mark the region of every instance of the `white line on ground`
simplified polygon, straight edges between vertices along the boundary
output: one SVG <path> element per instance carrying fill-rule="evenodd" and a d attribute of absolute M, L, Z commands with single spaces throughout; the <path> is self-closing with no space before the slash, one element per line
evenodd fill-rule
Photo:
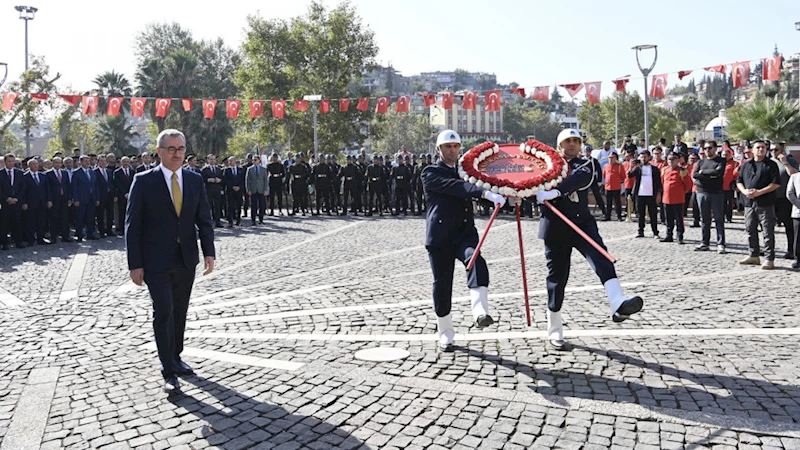
<path fill-rule="evenodd" d="M 230 301 L 226 302 L 194 306 L 189 308 L 189 311 L 197 311 L 210 309 L 223 308 L 273 299 L 288 297 L 310 293 L 333 288 L 335 285 L 324 285 L 314 287 L 279 293 L 244 299 Z"/>
<path fill-rule="evenodd" d="M 24 306 L 25 302 L 20 299 L 7 291 L 0 286 L 0 305 L 4 305 L 6 307 L 13 307 Z"/>
<path fill-rule="evenodd" d="M 25 386 L 14 410 L 10 424 L 0 446 L 0 450 L 23 450 L 40 448 L 42 438 L 46 426 L 60 371 L 60 367 L 51 367 L 47 368 L 35 368 L 31 370 Z"/>
<path fill-rule="evenodd" d="M 210 350 L 188 347 L 184 347 L 182 355 L 197 358 L 207 359 L 216 361 L 274 369 L 293 371 L 302 367 L 306 364 L 288 361 L 256 357 L 234 353 L 214 351 Z M 140 348 L 155 351 L 156 347 L 155 343 L 151 342 L 141 346 Z"/>
<path fill-rule="evenodd" d="M 60 300 L 66 300 L 78 297 L 78 290 L 81 284 L 83 274 L 88 258 L 88 254 L 90 247 L 87 245 L 81 245 L 77 252 L 74 256 L 69 270 L 61 290 Z"/>

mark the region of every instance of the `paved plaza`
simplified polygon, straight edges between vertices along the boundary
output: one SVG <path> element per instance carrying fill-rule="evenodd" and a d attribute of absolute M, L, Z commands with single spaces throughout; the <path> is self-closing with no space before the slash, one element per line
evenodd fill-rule
<path fill-rule="evenodd" d="M 700 229 L 687 229 L 687 246 L 635 238 L 635 224 L 603 221 L 599 225 L 627 293 L 640 293 L 646 301 L 642 313 L 619 325 L 611 321 L 602 285 L 581 256 L 574 253 L 570 284 L 563 311 L 570 352 L 556 352 L 546 346 L 543 244 L 536 238 L 538 221 L 526 218 L 523 227 L 533 324 L 526 326 L 515 220 L 510 215 L 497 218 L 483 251 L 491 272 L 490 303 L 496 324 L 481 331 L 473 327 L 464 273 L 457 268 L 453 313 L 457 331 L 455 353 L 438 352 L 427 254 L 424 247 L 424 217 L 325 217 L 271 218 L 264 226 L 217 230 L 217 271 L 196 281 L 190 306 L 184 359 L 197 373 L 181 379 L 183 394 L 165 395 L 153 339 L 149 294 L 129 281 L 123 238 L 106 238 L 88 245 L 64 244 L 0 252 L 0 449 L 141 449 L 349 449 L 708 448 L 800 448 L 800 309 L 797 291 L 800 274 L 789 269 L 790 260 L 776 260 L 776 271 L 738 265 L 747 243 L 740 215 L 727 229 L 729 255 L 694 252 Z M 401 360 L 375 363 L 354 358 L 357 351 L 377 347 L 404 349 L 411 355 Z M 787 248 L 783 228 L 776 229 L 779 256 Z M 480 216 L 479 230 L 488 222 Z"/>

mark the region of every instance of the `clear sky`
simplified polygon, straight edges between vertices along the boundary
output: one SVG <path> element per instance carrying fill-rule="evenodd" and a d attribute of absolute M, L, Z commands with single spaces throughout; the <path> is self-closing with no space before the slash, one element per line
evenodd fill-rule
<path fill-rule="evenodd" d="M 391 64 L 404 75 L 459 68 L 496 73 L 500 83 L 518 82 L 525 87 L 604 80 L 603 95 L 611 93 L 611 79 L 628 74 L 639 74 L 632 46 L 639 44 L 658 44 L 659 52 L 655 74 L 771 56 L 775 43 L 786 58 L 800 51 L 800 34 L 793 23 L 800 21 L 800 0 L 671 0 L 658 2 L 635 0 L 575 0 L 570 2 L 531 0 L 508 1 L 452 0 L 352 0 L 365 24 L 374 31 L 380 51 L 379 62 Z M 0 62 L 9 63 L 9 79 L 16 79 L 24 67 L 24 24 L 12 6 L 23 3 L 40 9 L 29 25 L 30 54 L 45 56 L 52 70 L 62 73 L 63 86 L 71 85 L 75 91 L 93 87 L 91 80 L 102 72 L 114 69 L 134 80 L 133 38 L 149 22 L 176 21 L 193 32 L 196 38 L 222 38 L 230 45 L 239 47 L 248 13 L 270 18 L 288 18 L 306 12 L 308 0 L 227 0 L 223 1 L 153 0 L 120 1 L 94 0 L 1 0 L 0 13 Z M 640 88 L 642 80 L 633 80 L 629 87 Z M 325 4 L 333 6 L 339 1 L 325 0 Z M 672 86 L 678 77 L 672 76 L 669 82 Z"/>

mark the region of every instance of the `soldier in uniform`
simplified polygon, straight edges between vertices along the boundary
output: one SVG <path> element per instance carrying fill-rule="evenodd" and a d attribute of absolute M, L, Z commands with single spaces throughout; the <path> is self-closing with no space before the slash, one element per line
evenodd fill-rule
<path fill-rule="evenodd" d="M 505 204 L 505 198 L 460 179 L 456 167 L 461 147 L 461 138 L 454 130 L 445 130 L 437 137 L 437 148 L 443 157 L 437 165 L 429 165 L 422 174 L 423 187 L 428 207 L 426 223 L 426 246 L 433 275 L 433 300 L 438 323 L 439 348 L 443 351 L 453 351 L 454 328 L 451 315 L 453 274 L 456 259 L 467 265 L 478 243 L 478 234 L 474 224 L 472 198 L 484 198 L 493 202 L 498 209 Z M 480 254 L 471 270 L 467 271 L 467 284 L 470 289 L 473 317 L 478 328 L 488 327 L 495 322 L 488 312 L 488 296 L 489 272 L 485 261 Z"/>
<path fill-rule="evenodd" d="M 284 180 L 286 177 L 286 171 L 285 167 L 279 160 L 278 153 L 272 153 L 271 158 L 271 162 L 267 165 L 267 169 L 269 176 L 269 200 L 270 210 L 269 215 L 273 216 L 276 203 L 279 211 L 279 215 L 283 215 L 282 209 L 283 189 Z"/>
<path fill-rule="evenodd" d="M 289 176 L 291 185 L 292 203 L 292 211 L 288 215 L 294 216 L 300 210 L 305 217 L 308 207 L 307 203 L 308 195 L 308 180 L 310 176 L 310 170 L 303 160 L 303 153 L 299 152 L 297 155 L 298 162 L 289 167 Z"/>
<path fill-rule="evenodd" d="M 392 165 L 392 160 L 391 155 L 386 154 L 383 160 L 384 162 L 383 168 L 384 170 L 384 178 L 386 181 L 384 188 L 383 194 L 384 198 L 384 212 L 390 212 L 393 204 L 392 200 L 393 186 L 393 181 L 391 177 Z"/>
<path fill-rule="evenodd" d="M 357 175 L 357 168 L 353 161 L 353 157 L 347 154 L 346 159 L 346 165 L 340 169 L 340 177 L 344 179 L 344 191 L 341 215 L 347 215 L 348 209 L 348 199 L 350 202 L 350 211 L 357 215 L 360 205 L 358 205 L 360 198 L 358 194 Z"/>
<path fill-rule="evenodd" d="M 385 183 L 385 173 L 382 166 L 382 157 L 376 153 L 372 159 L 372 163 L 367 169 L 368 197 L 368 203 L 366 215 L 371 217 L 373 214 L 374 201 L 377 197 L 377 210 L 380 216 L 383 216 L 383 203 L 382 199 L 383 191 L 383 187 Z"/>
<path fill-rule="evenodd" d="M 304 159 L 304 154 L 300 153 L 298 156 L 298 164 L 305 166 L 306 178 L 306 188 L 304 192 L 304 198 L 303 203 L 308 210 L 311 211 L 311 196 L 308 188 L 312 185 L 312 167 L 310 163 Z"/>
<path fill-rule="evenodd" d="M 330 166 L 326 163 L 324 159 L 320 158 L 319 162 L 313 167 L 313 178 L 316 194 L 316 213 L 312 213 L 312 215 L 320 215 L 320 209 L 323 204 L 325 205 L 323 209 L 327 212 L 328 215 L 331 215 L 330 191 Z"/>
<path fill-rule="evenodd" d="M 409 173 L 408 188 L 407 192 L 409 201 L 410 209 L 413 215 L 415 213 L 415 198 L 414 185 L 413 181 L 416 176 L 416 155 L 414 155 L 413 164 L 412 159 L 409 155 L 404 155 L 404 162 L 407 168 Z"/>
<path fill-rule="evenodd" d="M 539 227 L 539 238 L 544 240 L 545 254 L 548 270 L 546 281 L 548 296 L 548 338 L 551 346 L 559 351 L 567 348 L 563 338 L 562 318 L 560 313 L 570 270 L 570 259 L 573 248 L 577 249 L 587 260 L 604 285 L 610 304 L 610 314 L 614 322 L 622 322 L 643 308 L 643 299 L 638 296 L 629 299 L 624 295 L 613 264 L 548 208 L 544 206 Z M 565 129 L 558 135 L 557 146 L 569 166 L 569 175 L 555 188 L 548 191 L 541 190 L 536 193 L 537 202 L 549 201 L 596 242 L 605 248 L 598 231 L 597 224 L 588 207 L 588 192 L 595 180 L 595 172 L 590 161 L 580 158 L 581 137 L 579 131 L 572 129 Z"/>
<path fill-rule="evenodd" d="M 326 158 L 329 169 L 329 203 L 332 214 L 339 214 L 339 192 L 341 179 L 339 175 L 340 171 L 340 167 L 335 161 L 335 155 L 329 153 Z"/>
<path fill-rule="evenodd" d="M 426 158 L 427 154 L 422 154 L 419 159 L 420 163 L 419 166 L 415 166 L 414 177 L 412 178 L 413 188 L 415 195 L 417 208 L 413 211 L 415 215 L 420 215 L 424 211 L 425 211 L 423 191 L 421 178 L 421 174 L 425 167 L 429 164 Z"/>
<path fill-rule="evenodd" d="M 249 208 L 250 202 L 250 197 L 245 190 L 243 193 L 242 212 L 243 217 L 247 217 L 247 212 Z M 249 152 L 246 156 L 246 162 L 242 166 L 242 171 L 246 174 L 248 168 L 253 165 L 253 154 Z"/>
<path fill-rule="evenodd" d="M 398 165 L 392 169 L 391 178 L 394 182 L 395 186 L 395 209 L 392 215 L 399 215 L 401 206 L 404 215 L 407 215 L 411 175 L 409 167 L 402 156 L 398 154 L 397 159 Z"/>
<path fill-rule="evenodd" d="M 364 149 L 362 149 L 360 154 L 357 157 L 354 162 L 357 169 L 358 188 L 359 202 L 359 211 L 364 212 L 363 208 L 367 203 L 367 191 L 366 193 L 367 183 L 366 174 L 367 166 L 365 160 Z"/>

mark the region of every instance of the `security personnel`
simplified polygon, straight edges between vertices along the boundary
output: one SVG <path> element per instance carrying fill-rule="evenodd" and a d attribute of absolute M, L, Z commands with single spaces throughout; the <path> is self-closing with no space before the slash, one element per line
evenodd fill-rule
<path fill-rule="evenodd" d="M 437 137 L 437 148 L 442 157 L 438 164 L 427 166 L 422 174 L 422 182 L 428 208 L 426 223 L 426 246 L 433 275 L 433 301 L 438 323 L 439 348 L 443 351 L 453 351 L 454 328 L 451 315 L 452 290 L 454 266 L 456 258 L 466 266 L 471 258 L 478 243 L 478 234 L 474 224 L 472 198 L 484 198 L 494 202 L 496 209 L 505 205 L 505 198 L 460 179 L 456 168 L 461 148 L 461 138 L 454 130 L 445 130 Z M 488 312 L 488 296 L 489 272 L 485 261 L 480 254 L 471 270 L 467 271 L 467 284 L 470 289 L 473 316 L 477 327 L 483 328 L 495 323 Z"/>
<path fill-rule="evenodd" d="M 392 165 L 392 160 L 391 155 L 388 154 L 383 157 L 384 165 L 383 164 L 384 173 L 384 178 L 386 182 L 384 186 L 383 197 L 384 195 L 384 208 L 385 212 L 390 212 L 392 204 L 393 181 L 391 177 Z"/>
<path fill-rule="evenodd" d="M 563 338 L 562 318 L 560 312 L 570 271 L 570 259 L 573 248 L 577 249 L 588 261 L 604 285 L 610 304 L 611 315 L 614 322 L 622 322 L 643 308 L 643 299 L 638 296 L 631 298 L 625 297 L 615 271 L 614 265 L 547 207 L 543 207 L 539 228 L 539 238 L 544 240 L 545 256 L 547 260 L 548 273 L 546 280 L 548 295 L 548 338 L 551 346 L 557 350 L 563 350 L 567 348 Z M 537 202 L 549 201 L 592 239 L 605 248 L 598 231 L 596 222 L 588 207 L 588 192 L 595 180 L 595 172 L 590 161 L 580 158 L 581 136 L 576 129 L 564 129 L 557 137 L 557 146 L 569 166 L 569 175 L 555 188 L 548 191 L 541 190 L 536 193 Z"/>
<path fill-rule="evenodd" d="M 335 161 L 335 155 L 331 154 L 327 154 L 327 164 L 329 168 L 329 204 L 333 214 L 338 214 L 339 203 L 339 192 L 341 180 L 339 176 L 340 170 L 340 166 Z"/>
<path fill-rule="evenodd" d="M 416 215 L 415 212 L 415 200 L 414 185 L 413 181 L 416 176 L 417 167 L 416 166 L 416 161 L 414 160 L 413 164 L 410 156 L 406 154 L 404 157 L 404 163 L 408 170 L 409 175 L 408 182 L 408 186 L 407 193 L 411 212 Z"/>
<path fill-rule="evenodd" d="M 271 158 L 271 162 L 267 165 L 267 169 L 269 176 L 269 200 L 270 210 L 269 215 L 273 216 L 276 203 L 277 203 L 279 214 L 283 215 L 282 210 L 283 188 L 286 175 L 286 167 L 279 160 L 278 153 L 272 153 Z"/>
<path fill-rule="evenodd" d="M 304 154 L 300 153 L 298 156 L 298 164 L 305 166 L 306 178 L 306 188 L 304 192 L 304 196 L 303 203 L 308 210 L 311 211 L 310 202 L 311 204 L 311 196 L 310 187 L 313 183 L 312 176 L 312 167 L 309 162 L 304 159 Z"/>
<path fill-rule="evenodd" d="M 314 166 L 312 174 L 316 193 L 316 213 L 312 213 L 312 215 L 320 215 L 320 209 L 324 202 L 325 206 L 322 208 L 328 213 L 326 214 L 331 215 L 330 192 L 329 194 L 330 182 L 329 178 L 330 174 L 330 167 L 322 158 L 320 161 Z"/>
<path fill-rule="evenodd" d="M 365 161 L 364 149 L 362 147 L 362 153 L 358 155 L 354 162 L 357 169 L 357 173 L 356 177 L 358 181 L 359 205 L 359 211 L 364 212 L 363 208 L 367 203 L 367 176 L 366 178 L 367 165 Z"/>
<path fill-rule="evenodd" d="M 343 205 L 341 215 L 347 215 L 348 207 L 348 199 L 351 199 L 351 207 L 350 211 L 357 215 L 360 208 L 360 197 L 358 193 L 358 185 L 359 181 L 358 176 L 358 170 L 353 161 L 353 157 L 347 154 L 346 161 L 346 165 L 340 169 L 340 176 L 344 178 L 344 190 Z"/>
<path fill-rule="evenodd" d="M 421 173 L 428 164 L 427 154 L 422 154 L 419 159 L 420 163 L 419 166 L 414 165 L 415 167 L 414 176 L 412 180 L 413 189 L 415 194 L 417 209 L 413 211 L 414 215 L 419 215 L 425 210 L 424 199 L 424 195 L 421 178 Z"/>
<path fill-rule="evenodd" d="M 292 211 L 288 215 L 294 216 L 300 210 L 304 217 L 306 214 L 308 194 L 308 180 L 310 176 L 310 172 L 303 160 L 303 153 L 301 152 L 296 154 L 298 161 L 289 167 L 289 174 L 291 186 L 292 202 Z"/>
<path fill-rule="evenodd" d="M 375 203 L 374 201 L 377 197 L 377 210 L 380 216 L 383 216 L 383 191 L 385 183 L 385 173 L 382 164 L 382 157 L 376 153 L 372 159 L 372 163 L 367 169 L 368 197 L 368 204 L 366 214 L 368 216 L 372 216 Z"/>
<path fill-rule="evenodd" d="M 391 172 L 391 178 L 394 182 L 395 186 L 395 210 L 393 215 L 399 215 L 401 206 L 403 214 L 407 216 L 411 176 L 409 166 L 405 164 L 405 160 L 401 155 L 397 155 L 397 161 L 398 165 L 394 167 Z"/>

